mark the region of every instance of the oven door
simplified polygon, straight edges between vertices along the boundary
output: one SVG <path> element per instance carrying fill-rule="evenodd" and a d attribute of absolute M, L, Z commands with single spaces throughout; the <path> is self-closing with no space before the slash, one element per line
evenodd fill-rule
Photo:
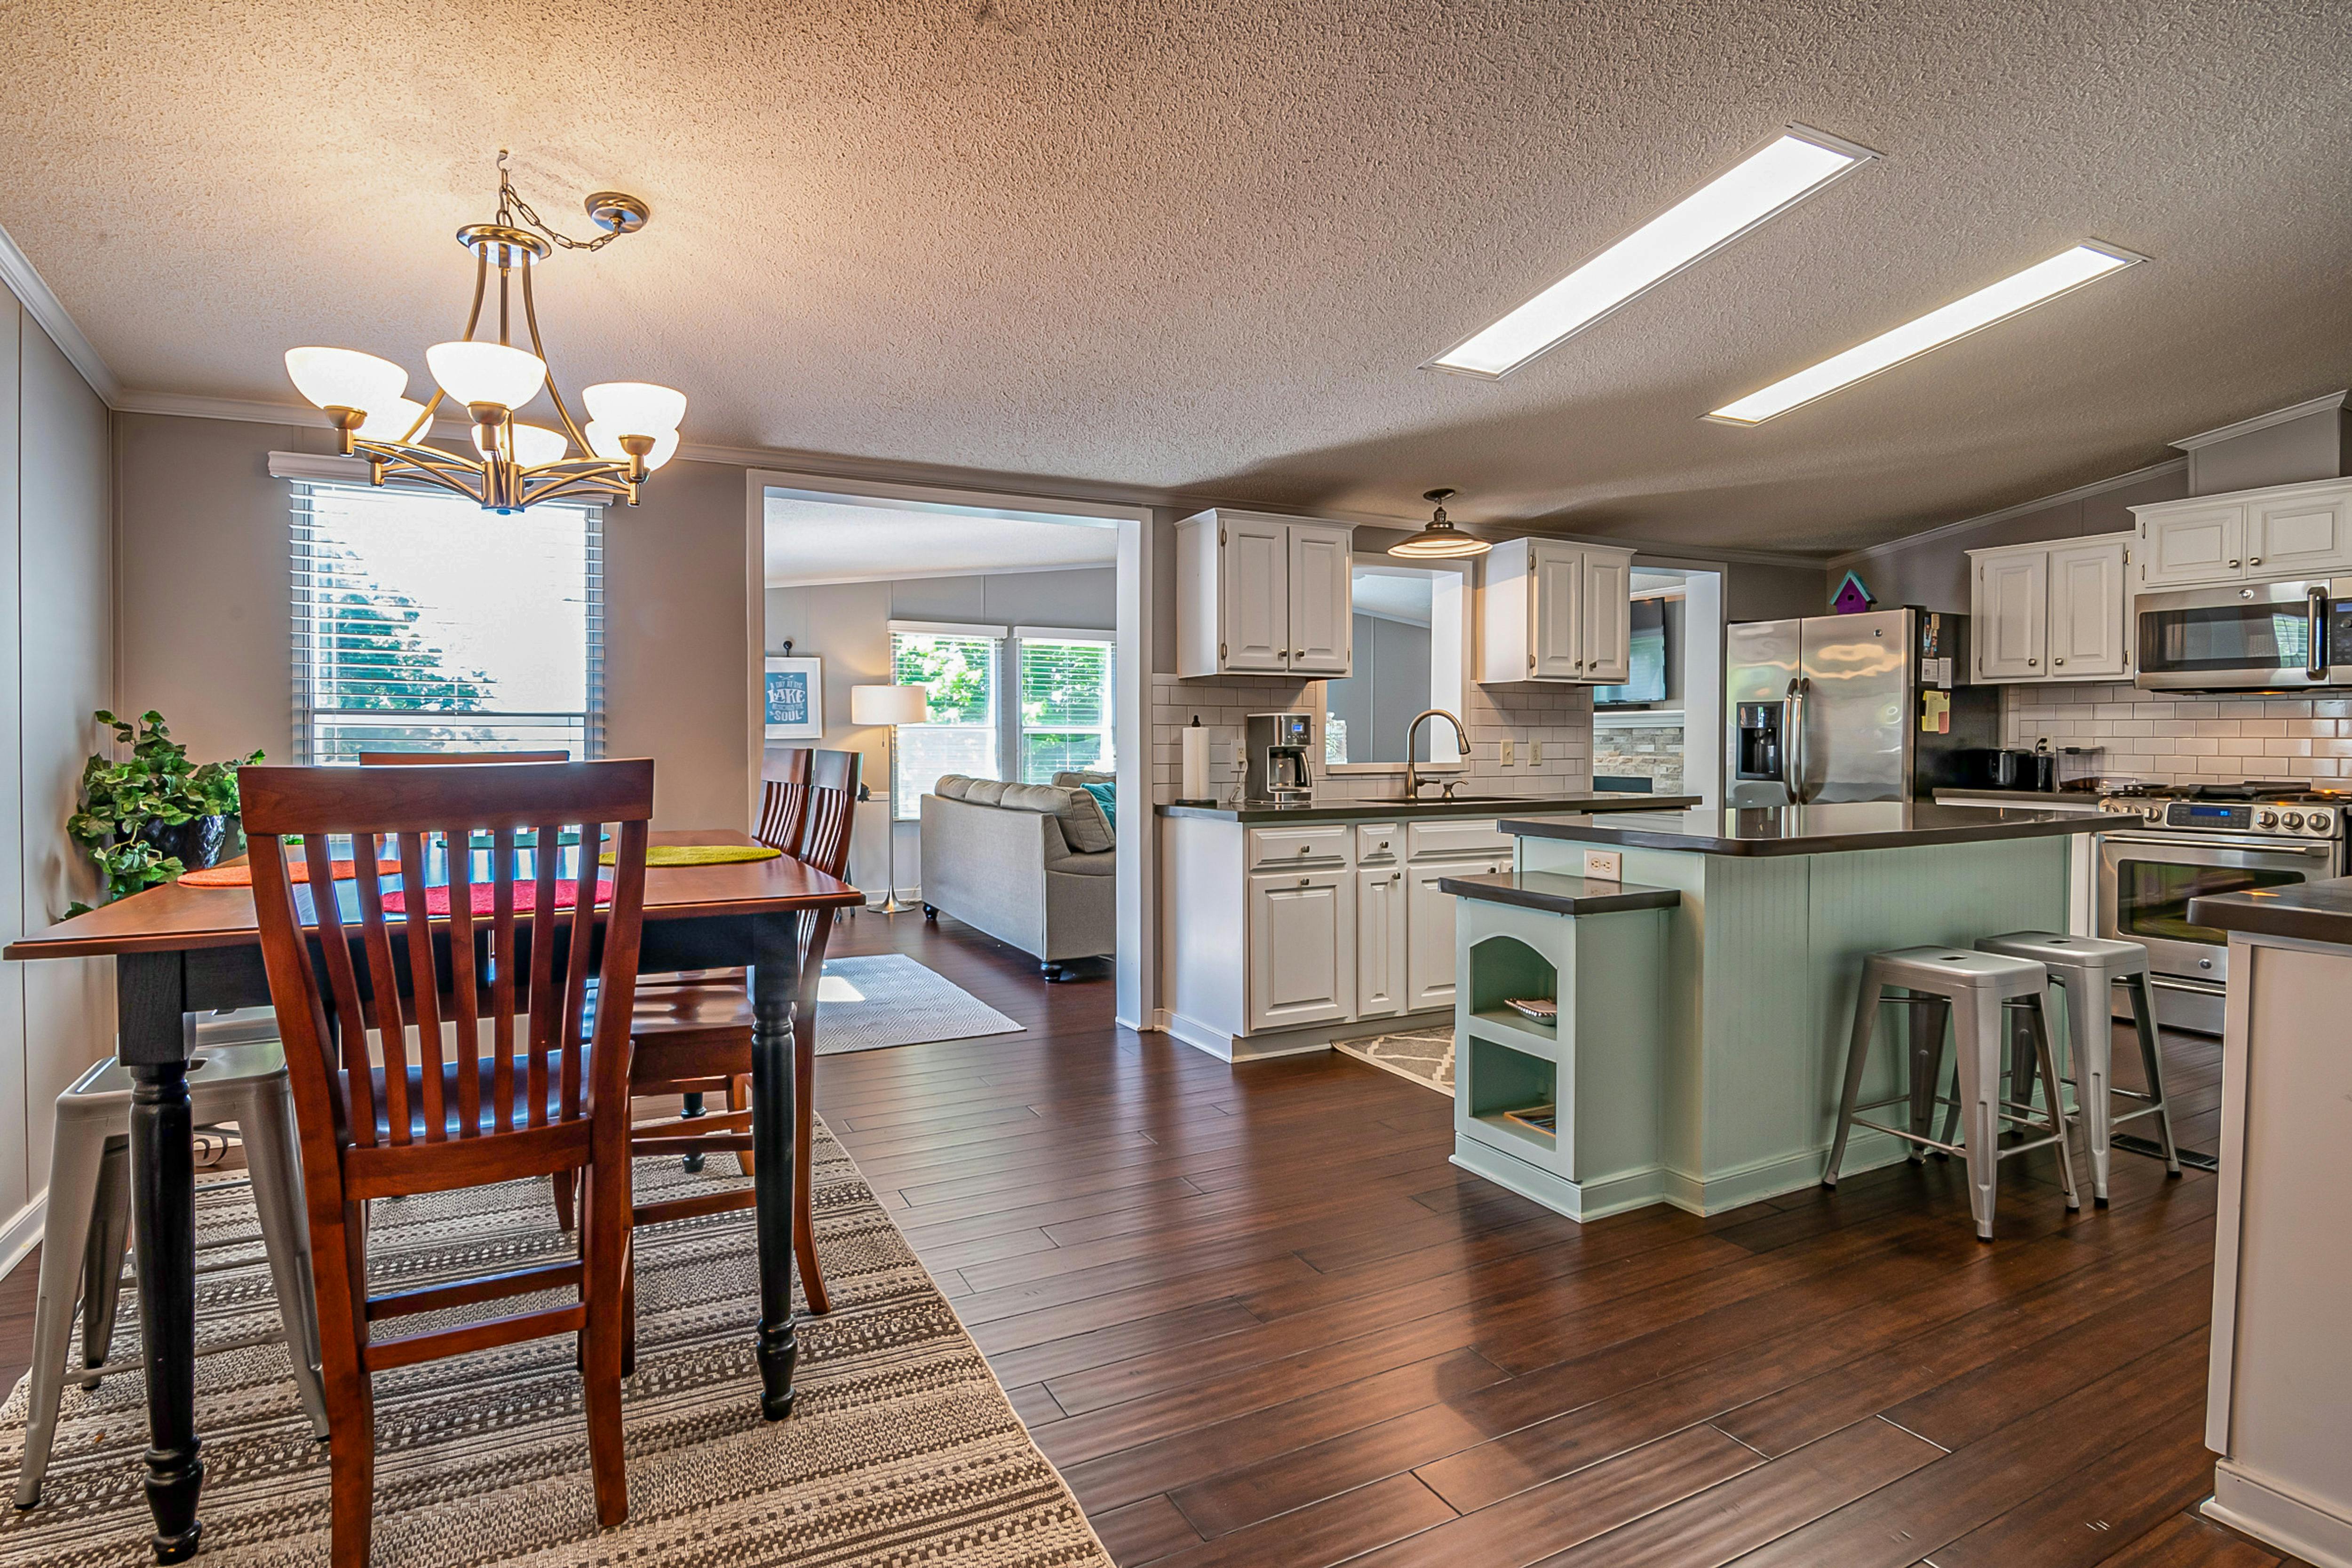
<path fill-rule="evenodd" d="M 2300 841 L 2278 837 L 2201 836 L 2191 833 L 2124 831 L 2100 836 L 2098 906 L 2100 936 L 2137 942 L 2147 947 L 2154 973 L 2219 985 L 2228 980 L 2227 934 L 2189 921 L 2186 908 L 2192 898 L 2325 880 L 2339 873 L 2340 841 Z"/>
<path fill-rule="evenodd" d="M 2132 603 L 2139 687 L 2156 689 L 2288 689 L 2351 681 L 2352 639 L 2352 580 L 2304 580 L 2141 594 Z"/>

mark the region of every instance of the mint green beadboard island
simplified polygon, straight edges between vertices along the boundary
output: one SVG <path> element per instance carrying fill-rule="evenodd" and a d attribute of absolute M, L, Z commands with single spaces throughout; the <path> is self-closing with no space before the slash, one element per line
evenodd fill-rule
<path fill-rule="evenodd" d="M 1898 803 L 1851 803 L 1765 809 L 1660 812 L 1498 824 L 1517 841 L 1513 873 L 1449 882 L 1457 902 L 1455 1163 L 1569 1216 L 1585 1220 L 1660 1202 L 1707 1215 L 1818 1183 L 1830 1145 L 1862 959 L 1874 952 L 2030 930 L 2067 930 L 2070 836 L 2100 829 L 2097 816 Z M 1899 1093 L 1905 1009 L 1886 1008 L 1863 1099 Z M 1848 1173 L 1903 1159 L 1899 1142 L 1861 1130 L 1848 1145 Z M 1553 996 L 1558 1016 L 1548 1026 L 1503 1005 L 1527 996 Z M 1621 857 L 1614 877 L 1588 877 L 1588 851 Z"/>

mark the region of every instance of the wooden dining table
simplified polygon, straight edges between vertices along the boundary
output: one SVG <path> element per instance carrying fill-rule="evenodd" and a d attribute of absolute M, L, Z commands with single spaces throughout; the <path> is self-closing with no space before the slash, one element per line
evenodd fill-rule
<path fill-rule="evenodd" d="M 136 1273 L 150 1425 L 145 1488 L 156 1528 L 152 1541 L 158 1563 L 181 1562 L 197 1550 L 203 1468 L 194 1401 L 194 1230 L 193 1131 L 186 1079 L 197 1014 L 270 1004 L 250 888 L 155 887 L 78 916 L 0 951 L 8 961 L 113 956 L 117 963 L 119 1057 L 133 1081 L 130 1131 Z M 757 861 L 647 868 L 639 973 L 748 967 L 752 1004 L 752 1140 L 761 1298 L 756 1345 L 763 1416 L 778 1420 L 790 1414 L 796 1350 L 792 1307 L 794 1147 L 793 1012 L 815 998 L 800 994 L 799 916 L 807 911 L 863 904 L 856 888 L 787 856 Z M 716 829 L 655 832 L 653 846 L 753 846 L 745 833 Z"/>

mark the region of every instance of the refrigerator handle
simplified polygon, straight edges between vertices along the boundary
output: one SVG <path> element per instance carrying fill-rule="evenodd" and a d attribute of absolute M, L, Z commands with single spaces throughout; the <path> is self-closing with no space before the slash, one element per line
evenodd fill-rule
<path fill-rule="evenodd" d="M 1783 784 L 1791 805 L 1803 805 L 1802 784 L 1804 770 L 1802 757 L 1804 679 L 1799 676 L 1790 679 L 1782 705 L 1781 725 L 1782 738 Z"/>

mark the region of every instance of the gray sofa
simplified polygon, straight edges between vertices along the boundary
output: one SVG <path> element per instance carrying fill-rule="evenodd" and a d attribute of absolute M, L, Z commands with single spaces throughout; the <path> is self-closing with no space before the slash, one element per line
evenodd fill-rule
<path fill-rule="evenodd" d="M 1064 964 L 1070 960 L 1109 955 L 1114 950 L 1116 921 L 1115 849 L 1111 824 L 1092 795 L 1076 784 L 1097 775 L 1060 774 L 1054 785 L 1030 785 L 949 774 L 920 802 L 921 890 L 927 918 L 943 911 L 1036 957 L 1048 980 L 1067 978 Z"/>

